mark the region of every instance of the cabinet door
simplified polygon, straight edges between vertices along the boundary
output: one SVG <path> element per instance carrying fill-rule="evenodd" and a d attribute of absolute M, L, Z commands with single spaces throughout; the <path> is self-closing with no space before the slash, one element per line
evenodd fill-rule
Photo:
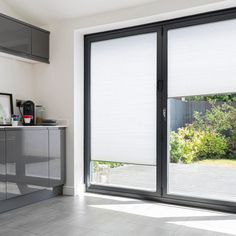
<path fill-rule="evenodd" d="M 50 185 L 51 187 L 58 186 L 64 184 L 65 180 L 65 130 L 63 129 L 49 129 L 49 173 Z"/>
<path fill-rule="evenodd" d="M 6 199 L 6 171 L 5 154 L 5 131 L 0 131 L 0 201 Z"/>
<path fill-rule="evenodd" d="M 46 59 L 49 59 L 49 33 L 47 32 L 32 28 L 32 55 L 38 57 Z"/>
<path fill-rule="evenodd" d="M 6 144 L 7 180 L 7 198 L 11 198 L 19 195 L 23 195 L 29 193 L 43 189 L 49 185 L 48 150 L 48 130 L 44 129 L 17 129 L 15 130 L 8 130 L 6 133 L 6 138 L 7 142 Z"/>
<path fill-rule="evenodd" d="M 28 26 L 10 19 L 0 16 L 0 47 L 1 47 L 3 51 L 5 51 L 10 50 L 8 51 L 18 52 L 26 54 L 31 54 L 31 28 Z"/>

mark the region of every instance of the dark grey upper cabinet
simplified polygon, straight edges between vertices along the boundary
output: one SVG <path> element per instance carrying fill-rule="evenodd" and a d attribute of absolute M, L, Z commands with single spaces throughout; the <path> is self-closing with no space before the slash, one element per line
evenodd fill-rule
<path fill-rule="evenodd" d="M 3 17 L 0 17 L 0 46 L 7 50 L 12 50 L 12 51 L 26 54 L 30 54 L 31 52 L 31 29 L 30 27 L 14 21 Z"/>
<path fill-rule="evenodd" d="M 51 34 L 47 31 L 34 26 L 12 18 L 2 14 L 0 14 L 0 51 L 6 53 L 12 54 L 17 56 L 42 62 L 49 63 L 49 36 Z"/>
<path fill-rule="evenodd" d="M 49 59 L 49 33 L 47 32 L 32 28 L 32 55 L 38 57 L 46 59 Z"/>

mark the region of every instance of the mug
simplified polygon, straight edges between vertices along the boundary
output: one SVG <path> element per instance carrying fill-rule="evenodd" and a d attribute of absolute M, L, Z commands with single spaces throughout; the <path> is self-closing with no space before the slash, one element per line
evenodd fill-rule
<path fill-rule="evenodd" d="M 33 120 L 33 116 L 31 115 L 24 115 L 23 117 L 25 125 L 26 124 L 30 124 L 31 120 L 32 118 Z"/>
<path fill-rule="evenodd" d="M 12 126 L 15 126 L 13 127 L 18 126 L 18 121 L 14 121 L 13 119 L 12 124 Z"/>

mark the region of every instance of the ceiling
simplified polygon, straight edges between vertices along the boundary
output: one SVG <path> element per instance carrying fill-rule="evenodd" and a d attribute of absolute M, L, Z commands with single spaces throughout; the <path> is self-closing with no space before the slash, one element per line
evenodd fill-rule
<path fill-rule="evenodd" d="M 113 11 L 136 7 L 144 7 L 150 5 L 153 9 L 153 5 L 156 9 L 160 9 L 164 5 L 169 5 L 167 6 L 186 4 L 191 5 L 202 5 L 210 3 L 222 2 L 225 0 L 3 0 L 11 9 L 25 20 L 33 24 L 41 26 L 44 25 L 52 24 L 58 21 L 68 19 L 93 15 Z"/>
<path fill-rule="evenodd" d="M 86 16 L 91 15 L 127 8 L 160 1 L 161 0 L 4 0 L 4 2 L 10 6 L 15 12 L 27 19 L 33 18 L 31 19 L 41 25 L 44 24 L 50 24 L 60 20 Z"/>

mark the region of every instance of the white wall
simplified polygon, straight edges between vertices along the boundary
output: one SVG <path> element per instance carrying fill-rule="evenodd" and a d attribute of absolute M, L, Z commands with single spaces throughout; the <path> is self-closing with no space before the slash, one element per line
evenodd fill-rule
<path fill-rule="evenodd" d="M 33 69 L 31 64 L 23 62 L 17 61 L 17 60 L 0 57 L 0 69 L 1 73 L 0 80 L 0 92 L 13 94 L 14 112 L 18 114 L 18 110 L 16 109 L 15 102 L 16 99 L 20 99 L 24 100 L 28 99 L 32 99 L 34 98 L 33 87 Z"/>
<path fill-rule="evenodd" d="M 217 4 L 211 4 L 200 7 L 196 5 L 203 1 L 195 1 L 195 7 L 188 2 L 190 1 L 173 2 L 169 6 L 164 0 L 162 4 L 158 2 L 159 5 L 151 5 L 145 8 L 140 7 L 83 18 L 60 22 L 54 25 L 45 27 L 51 31 L 51 62 L 50 66 L 41 64 L 33 66 L 35 75 L 36 97 L 41 103 L 45 105 L 48 111 L 48 116 L 69 120 L 69 126 L 67 132 L 67 179 L 65 189 L 66 194 L 77 194 L 79 189 L 83 184 L 83 146 L 83 35 L 87 33 L 97 32 L 152 22 L 213 10 L 235 6 L 235 1 L 221 1 Z M 214 1 L 208 0 L 209 4 Z"/>
<path fill-rule="evenodd" d="M 15 100 L 18 99 L 24 99 L 22 100 L 30 99 L 34 99 L 33 84 L 33 65 L 25 62 L 10 58 L 5 58 L 7 57 L 0 56 L 0 92 L 9 93 L 13 94 L 14 112 L 18 114 L 18 111 L 15 106 Z M 2 1 L 0 1 L 0 12 L 9 16 L 14 17 L 18 19 L 23 19 L 17 14 Z"/>
<path fill-rule="evenodd" d="M 0 12 L 3 14 L 13 17 L 18 19 L 23 20 L 23 18 L 15 12 L 12 8 L 7 5 L 4 1 L 0 0 Z"/>
<path fill-rule="evenodd" d="M 34 74 L 35 95 L 39 103 L 44 105 L 46 109 L 46 116 L 52 118 L 68 120 L 69 126 L 67 130 L 67 155 L 66 168 L 67 172 L 66 181 L 66 190 L 68 194 L 73 194 L 74 178 L 74 85 L 73 80 L 74 76 L 73 65 L 74 61 L 73 54 L 73 39 L 74 37 L 72 29 L 65 27 L 62 29 L 60 25 L 47 28 L 51 31 L 50 42 L 50 65 L 44 64 L 37 64 L 33 66 Z"/>

